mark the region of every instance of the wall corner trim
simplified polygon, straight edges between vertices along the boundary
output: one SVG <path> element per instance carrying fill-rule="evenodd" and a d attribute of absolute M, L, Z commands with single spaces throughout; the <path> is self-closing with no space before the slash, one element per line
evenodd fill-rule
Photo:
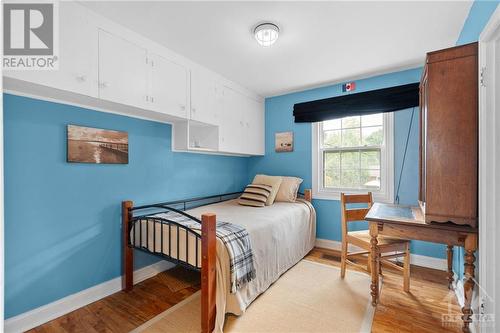
<path fill-rule="evenodd" d="M 414 254 L 411 254 L 411 264 L 424 267 L 436 269 L 444 271 L 447 271 L 447 260 L 445 259 L 437 258 L 433 257 Z M 341 251 L 341 242 L 332 240 L 324 239 L 316 239 L 316 244 L 315 242 L 316 247 Z"/>
<path fill-rule="evenodd" d="M 23 332 L 43 324 L 82 307 L 108 296 L 121 290 L 121 276 L 102 283 L 42 306 L 8 319 L 4 323 L 4 330 L 6 333 Z M 160 261 L 153 264 L 134 271 L 134 283 L 136 284 L 154 276 L 161 272 L 173 267 L 173 264 L 166 261 Z"/>

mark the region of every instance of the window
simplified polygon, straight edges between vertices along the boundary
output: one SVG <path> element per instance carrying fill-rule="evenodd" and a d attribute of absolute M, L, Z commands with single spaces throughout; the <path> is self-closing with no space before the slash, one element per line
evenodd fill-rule
<path fill-rule="evenodd" d="M 351 193 L 372 191 L 377 201 L 392 202 L 393 188 L 393 122 L 391 113 L 348 117 L 320 122 L 313 124 L 313 194 L 315 198 L 332 199 L 340 199 L 340 192 L 347 192 Z"/>

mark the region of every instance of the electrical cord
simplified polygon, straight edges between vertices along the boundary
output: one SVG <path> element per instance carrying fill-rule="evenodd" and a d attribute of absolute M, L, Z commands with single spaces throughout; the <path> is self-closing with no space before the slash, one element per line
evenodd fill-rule
<path fill-rule="evenodd" d="M 408 145 L 412 127 L 415 109 L 413 106 L 412 110 L 410 122 L 407 135 L 404 153 L 400 172 L 398 182 L 397 190 L 395 200 L 397 204 L 399 204 L 400 198 L 399 199 L 399 194 L 401 183 L 402 175 L 404 168 L 407 153 Z"/>

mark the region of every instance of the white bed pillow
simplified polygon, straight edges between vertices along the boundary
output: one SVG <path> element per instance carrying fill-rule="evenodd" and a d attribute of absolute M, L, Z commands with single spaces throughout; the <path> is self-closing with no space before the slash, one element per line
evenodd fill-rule
<path fill-rule="evenodd" d="M 303 182 L 303 179 L 296 177 L 282 177 L 282 181 L 281 183 L 275 199 L 276 202 L 295 202 L 297 198 L 297 195 L 300 184 Z"/>
<path fill-rule="evenodd" d="M 278 192 L 280 185 L 282 181 L 282 177 L 278 176 L 271 176 L 259 174 L 257 174 L 253 180 L 252 184 L 261 184 L 271 186 L 271 192 L 268 198 L 267 197 L 266 205 L 268 206 L 273 204 L 275 200 L 277 192 Z"/>

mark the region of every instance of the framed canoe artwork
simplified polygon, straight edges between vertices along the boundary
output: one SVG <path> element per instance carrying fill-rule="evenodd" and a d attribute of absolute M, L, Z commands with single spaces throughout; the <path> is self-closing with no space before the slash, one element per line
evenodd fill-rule
<path fill-rule="evenodd" d="M 275 151 L 278 152 L 292 152 L 293 150 L 293 133 L 294 132 L 291 131 L 287 132 L 279 132 L 275 133 Z"/>
<path fill-rule="evenodd" d="M 67 162 L 84 163 L 109 164 L 128 164 L 128 133 L 126 132 L 77 126 L 75 125 L 67 125 Z"/>

